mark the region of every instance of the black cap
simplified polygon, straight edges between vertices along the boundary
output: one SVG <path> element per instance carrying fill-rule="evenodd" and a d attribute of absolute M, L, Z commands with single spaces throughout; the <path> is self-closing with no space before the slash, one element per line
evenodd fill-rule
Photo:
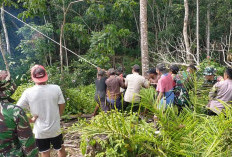
<path fill-rule="evenodd" d="M 104 76 L 105 72 L 106 71 L 100 70 L 98 71 L 98 75 L 103 76 Z"/>
<path fill-rule="evenodd" d="M 154 68 L 151 69 L 146 72 L 149 74 L 157 74 L 156 69 Z"/>
<path fill-rule="evenodd" d="M 136 70 L 140 70 L 140 66 L 136 64 L 133 66 L 131 67 Z"/>

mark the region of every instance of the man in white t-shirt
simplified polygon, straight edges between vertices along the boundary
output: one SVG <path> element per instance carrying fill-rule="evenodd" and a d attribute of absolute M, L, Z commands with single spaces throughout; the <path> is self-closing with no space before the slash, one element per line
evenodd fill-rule
<path fill-rule="evenodd" d="M 25 90 L 17 104 L 19 106 L 23 108 L 29 108 L 30 111 L 33 117 L 34 126 L 33 133 L 35 134 L 36 142 L 42 157 L 50 157 L 50 145 L 54 145 L 52 147 L 58 151 L 58 156 L 61 157 L 67 156 L 65 154 L 65 149 L 63 145 L 63 138 L 61 133 L 60 122 L 60 118 L 65 108 L 65 101 L 61 90 L 58 85 L 52 85 L 46 83 L 48 79 L 47 73 L 44 67 L 40 65 L 35 65 L 31 70 L 31 77 L 35 84 L 32 88 Z"/>
<path fill-rule="evenodd" d="M 136 107 L 132 109 L 135 111 L 138 109 L 138 106 L 136 106 L 140 102 L 140 98 L 139 94 L 142 87 L 148 88 L 149 87 L 149 83 L 143 76 L 139 75 L 140 70 L 140 66 L 138 65 L 134 65 L 132 68 L 132 74 L 128 75 L 127 76 L 125 80 L 125 86 L 127 87 L 124 98 L 125 104 L 124 108 L 125 108 L 132 105 L 132 104 L 135 105 Z"/>

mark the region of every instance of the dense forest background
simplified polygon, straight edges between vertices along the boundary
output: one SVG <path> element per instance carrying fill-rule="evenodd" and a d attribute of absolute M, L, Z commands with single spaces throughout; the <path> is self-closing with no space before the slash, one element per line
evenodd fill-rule
<path fill-rule="evenodd" d="M 232 114 L 231 105 L 223 103 L 226 109 L 218 116 L 207 116 L 208 91 L 202 90 L 203 77 L 202 72 L 206 66 L 214 66 L 217 70 L 217 75 L 222 75 L 224 71 L 224 66 L 232 66 L 232 0 L 0 0 L 1 7 L 0 26 L 0 70 L 5 69 L 10 71 L 13 78 L 18 87 L 12 98 L 17 101 L 25 90 L 34 85 L 30 79 L 30 67 L 36 64 L 44 65 L 49 75 L 49 82 L 60 85 L 66 100 L 65 114 L 62 118 L 62 125 L 67 153 L 70 156 L 119 156 L 128 157 L 135 156 L 139 157 L 156 156 L 202 156 L 206 157 L 219 156 L 232 156 L 231 148 L 232 144 L 231 134 L 232 126 Z M 96 78 L 97 66 L 105 69 L 122 67 L 128 75 L 131 71 L 131 65 L 140 63 L 144 75 L 146 69 L 153 67 L 160 62 L 168 64 L 179 64 L 183 71 L 186 66 L 192 63 L 197 65 L 198 71 L 193 80 L 194 87 L 189 93 L 190 105 L 179 112 L 176 106 L 169 107 L 164 111 L 155 99 L 156 91 L 153 87 L 141 90 L 140 95 L 141 99 L 139 112 L 134 113 L 130 111 L 120 112 L 112 110 L 106 114 L 101 112 L 90 120 L 81 115 L 86 114 L 93 114 L 96 104 L 94 98 L 95 92 L 94 79 Z M 13 17 L 13 15 L 31 25 L 33 29 Z M 55 43 L 44 36 L 45 35 L 60 44 Z M 60 45 L 67 47 L 72 53 Z M 71 123 L 65 126 L 65 121 Z M 152 118 L 156 115 L 157 119 Z"/>
<path fill-rule="evenodd" d="M 131 65 L 136 63 L 141 64 L 140 35 L 140 5 L 138 0 L 81 0 L 77 1 L 71 0 L 2 0 L 1 3 L 5 10 L 20 18 L 56 41 L 67 47 L 77 54 L 82 56 L 94 64 L 102 68 L 118 67 L 122 66 L 129 74 Z M 150 68 L 159 62 L 172 63 L 176 63 L 182 65 L 192 62 L 198 65 L 204 60 L 209 57 L 221 64 L 225 64 L 230 65 L 228 58 L 230 58 L 231 48 L 232 22 L 232 0 L 206 0 L 202 1 L 170 0 L 147 0 L 147 6 L 149 62 Z M 21 81 L 27 80 L 29 67 L 36 63 L 49 67 L 49 71 L 56 74 L 56 78 L 52 78 L 58 81 L 62 74 L 63 77 L 70 76 L 65 80 L 75 82 L 76 85 L 83 84 L 88 84 L 93 81 L 96 72 L 95 68 L 76 56 L 36 32 L 2 11 L 1 14 L 1 51 L 6 57 L 13 76 Z M 187 37 L 189 44 L 189 51 L 186 47 L 183 34 L 183 29 L 185 21 L 186 10 L 184 1 L 188 6 Z M 1 56 L 0 61 L 1 70 L 5 68 L 4 62 Z M 186 51 L 191 53 L 190 58 L 186 55 Z"/>

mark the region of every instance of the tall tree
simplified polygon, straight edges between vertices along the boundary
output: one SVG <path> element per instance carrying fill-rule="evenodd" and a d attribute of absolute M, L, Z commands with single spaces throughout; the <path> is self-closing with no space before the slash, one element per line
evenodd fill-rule
<path fill-rule="evenodd" d="M 4 6 L 2 6 L 1 9 L 1 20 L 4 32 L 5 39 L 7 48 L 7 52 L 10 56 L 11 55 L 10 44 L 9 40 L 8 33 L 6 26 L 4 14 Z"/>
<path fill-rule="evenodd" d="M 149 63 L 148 46 L 148 38 L 147 21 L 147 0 L 140 0 L 140 24 L 141 40 L 141 54 L 142 70 L 142 74 L 143 76 L 146 75 L 146 72 L 149 68 Z"/>
<path fill-rule="evenodd" d="M 185 46 L 187 58 L 187 62 L 190 63 L 192 62 L 192 59 L 190 46 L 188 36 L 188 25 L 189 15 L 189 11 L 188 0 L 184 0 L 184 4 L 185 12 L 184 20 L 183 33 Z"/>
<path fill-rule="evenodd" d="M 196 9 L 197 7 L 196 16 L 196 32 L 197 46 L 197 61 L 199 64 L 200 58 L 200 54 L 199 50 L 200 52 L 199 47 L 199 0 L 196 0 Z"/>
<path fill-rule="evenodd" d="M 62 11 L 63 9 L 63 21 L 61 25 L 60 32 L 60 58 L 61 74 L 62 78 L 60 79 L 63 79 L 63 41 L 62 43 L 63 39 L 64 33 L 64 28 L 66 21 L 66 17 L 69 10 L 71 6 L 75 3 L 83 1 L 84 0 L 77 0 L 69 3 L 69 4 L 67 8 L 65 8 L 65 4 L 64 0 L 62 0 L 63 4 Z"/>
<path fill-rule="evenodd" d="M 207 30 L 206 35 L 207 35 L 206 40 L 206 44 L 207 56 L 210 56 L 210 22 L 211 24 L 210 17 L 210 0 L 208 0 L 207 11 L 207 25 L 206 32 Z"/>
<path fill-rule="evenodd" d="M 3 45 L 2 35 L 0 35 L 0 49 L 5 65 L 6 69 L 10 75 L 10 70 L 8 62 L 6 57 L 6 53 Z"/>

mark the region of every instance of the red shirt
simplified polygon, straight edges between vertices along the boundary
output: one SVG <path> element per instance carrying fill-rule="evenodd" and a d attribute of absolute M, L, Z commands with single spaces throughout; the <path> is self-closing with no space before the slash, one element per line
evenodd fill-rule
<path fill-rule="evenodd" d="M 158 81 L 157 87 L 157 91 L 160 92 L 165 93 L 163 92 L 168 92 L 173 89 L 175 83 L 174 82 L 170 73 L 166 73 L 168 74 L 163 74 L 161 77 Z"/>

